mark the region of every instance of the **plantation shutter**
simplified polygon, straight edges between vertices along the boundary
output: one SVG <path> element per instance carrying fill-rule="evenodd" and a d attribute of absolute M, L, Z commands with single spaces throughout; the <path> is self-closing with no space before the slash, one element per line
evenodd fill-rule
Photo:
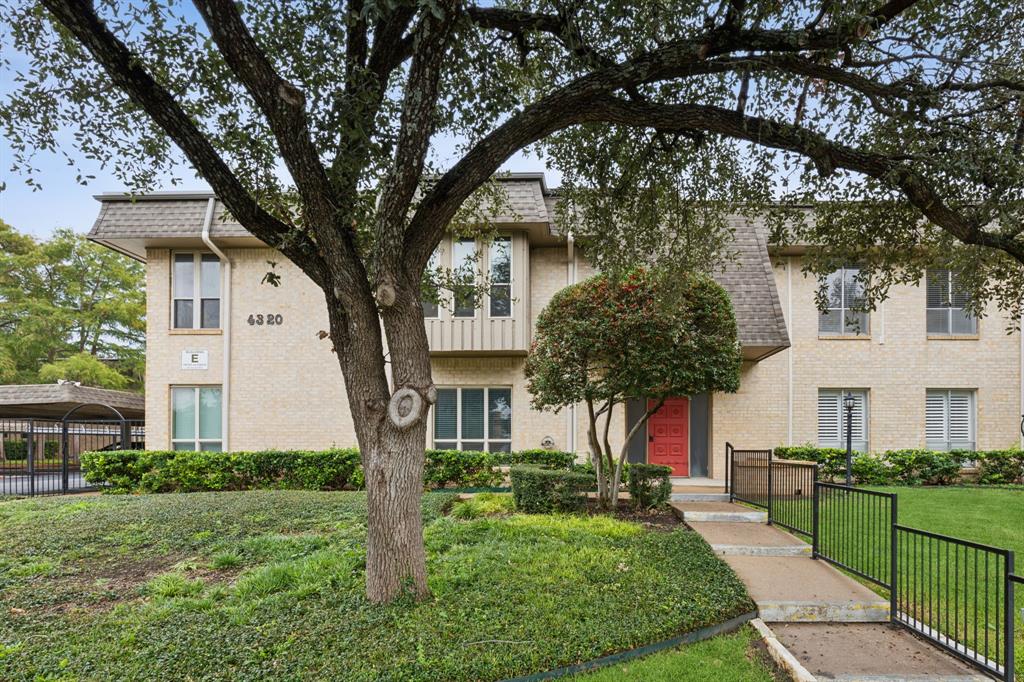
<path fill-rule="evenodd" d="M 974 449 L 973 434 L 973 413 L 972 396 L 971 392 L 951 391 L 949 395 L 949 404 L 948 408 L 949 418 L 949 443 L 950 449 Z"/>
<path fill-rule="evenodd" d="M 975 450 L 974 392 L 969 390 L 932 390 L 927 392 L 926 405 L 926 440 L 928 449 L 945 450 L 952 450 L 956 449 Z"/>
<path fill-rule="evenodd" d="M 865 391 L 852 391 L 833 389 L 824 389 L 819 391 L 818 402 L 818 442 L 821 447 L 846 448 L 846 416 L 842 398 L 850 392 L 855 400 L 851 416 L 851 445 L 854 450 L 864 452 L 868 448 L 867 395 Z"/>
<path fill-rule="evenodd" d="M 839 447 L 840 439 L 840 397 L 837 391 L 819 391 L 818 402 L 818 442 L 821 447 Z"/>
<path fill-rule="evenodd" d="M 948 449 L 947 429 L 947 392 L 928 391 L 926 399 L 926 440 L 928 449 Z"/>

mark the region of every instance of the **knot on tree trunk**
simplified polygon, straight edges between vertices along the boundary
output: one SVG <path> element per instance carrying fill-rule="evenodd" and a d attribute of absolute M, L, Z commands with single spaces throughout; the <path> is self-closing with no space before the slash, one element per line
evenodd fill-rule
<path fill-rule="evenodd" d="M 410 428 L 419 420 L 424 411 L 425 402 L 420 394 L 414 389 L 404 386 L 393 393 L 388 406 L 388 418 L 397 429 L 404 430 Z"/>
<path fill-rule="evenodd" d="M 377 286 L 374 292 L 374 297 L 377 303 L 382 307 L 390 307 L 394 305 L 397 295 L 394 285 L 389 282 L 383 282 Z"/>

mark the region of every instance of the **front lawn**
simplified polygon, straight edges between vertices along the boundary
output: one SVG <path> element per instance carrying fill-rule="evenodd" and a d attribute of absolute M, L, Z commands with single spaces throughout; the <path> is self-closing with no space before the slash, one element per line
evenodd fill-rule
<path fill-rule="evenodd" d="M 371 608 L 362 597 L 365 494 L 296 491 L 242 492 L 36 499 L 0 502 L 0 680 L 202 679 L 495 680 L 554 668 L 665 639 L 753 610 L 740 582 L 696 534 L 682 529 L 665 532 L 603 517 L 505 515 L 462 520 L 442 515 L 452 498 L 443 494 L 426 494 L 424 509 L 433 601 Z"/>

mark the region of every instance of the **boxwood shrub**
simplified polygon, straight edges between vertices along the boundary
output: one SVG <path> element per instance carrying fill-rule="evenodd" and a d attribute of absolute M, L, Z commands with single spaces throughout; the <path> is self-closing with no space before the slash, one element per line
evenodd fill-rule
<path fill-rule="evenodd" d="M 474 451 L 444 450 L 426 450 L 424 478 L 425 485 L 430 488 L 457 487 L 497 487 L 503 480 L 503 474 L 495 468 L 497 463 L 493 453 Z"/>
<path fill-rule="evenodd" d="M 636 508 L 650 509 L 661 506 L 667 503 L 671 494 L 671 484 L 670 477 L 672 470 L 669 466 L 638 463 L 633 463 L 628 470 L 628 489 L 632 505 Z"/>
<path fill-rule="evenodd" d="M 27 461 L 28 453 L 28 442 L 25 440 L 3 440 L 3 450 L 5 459 L 9 461 Z M 60 456 L 60 443 L 56 440 L 48 440 L 43 442 L 43 456 L 48 459 L 52 459 Z M 34 456 L 39 457 L 38 450 Z"/>
<path fill-rule="evenodd" d="M 984 484 L 1024 484 L 1024 450 L 1015 447 L 1014 449 L 988 451 L 981 453 L 967 453 L 968 457 L 975 459 L 978 463 L 978 482 Z"/>
<path fill-rule="evenodd" d="M 512 467 L 510 471 L 514 503 L 517 510 L 527 513 L 546 513 L 555 511 L 570 512 L 582 509 L 586 501 L 586 493 L 593 488 L 594 479 L 586 474 L 566 470 L 548 469 L 532 465 L 518 465 Z"/>
<path fill-rule="evenodd" d="M 568 469 L 576 462 L 576 454 L 571 452 L 539 449 L 529 449 L 511 452 L 498 452 L 493 454 L 496 464 L 503 465 L 532 464 L 549 468 Z"/>

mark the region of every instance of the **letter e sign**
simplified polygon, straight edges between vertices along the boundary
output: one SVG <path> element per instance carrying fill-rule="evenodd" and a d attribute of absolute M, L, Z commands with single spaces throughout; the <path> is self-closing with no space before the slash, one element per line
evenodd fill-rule
<path fill-rule="evenodd" d="M 208 370 L 208 350 L 184 350 L 181 354 L 181 370 Z"/>

